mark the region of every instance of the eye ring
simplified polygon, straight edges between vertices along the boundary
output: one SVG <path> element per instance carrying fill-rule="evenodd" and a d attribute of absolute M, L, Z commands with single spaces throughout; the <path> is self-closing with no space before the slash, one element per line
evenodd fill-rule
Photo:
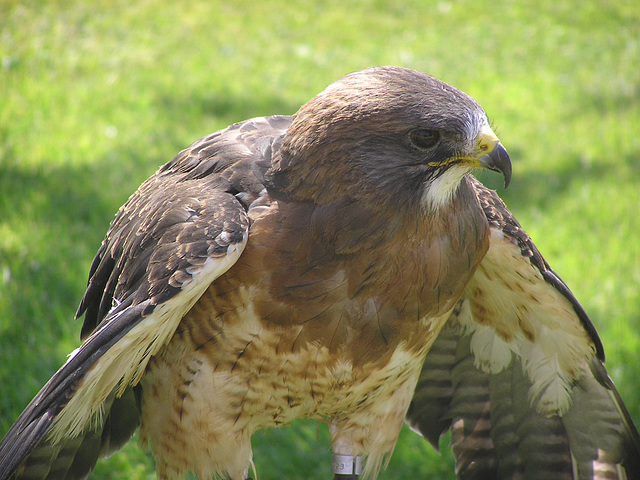
<path fill-rule="evenodd" d="M 423 150 L 427 150 L 433 148 L 438 142 L 440 138 L 440 133 L 438 130 L 432 129 L 417 128 L 409 132 L 409 138 L 412 144 L 419 149 Z"/>

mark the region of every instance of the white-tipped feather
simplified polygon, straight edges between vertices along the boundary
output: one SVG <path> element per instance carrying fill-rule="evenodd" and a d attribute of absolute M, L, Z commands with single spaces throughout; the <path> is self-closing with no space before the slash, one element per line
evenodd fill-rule
<path fill-rule="evenodd" d="M 484 326 L 479 326 L 476 330 L 471 339 L 470 346 L 471 350 L 475 357 L 474 362 L 475 367 L 489 373 L 496 374 L 508 367 L 512 360 L 514 352 L 517 352 L 519 344 L 515 342 L 508 343 L 504 341 L 496 335 L 492 328 Z"/>
<path fill-rule="evenodd" d="M 552 353 L 544 352 L 542 348 L 538 348 L 534 345 L 529 345 L 533 348 L 525 349 L 522 355 L 525 371 L 532 382 L 529 392 L 530 405 L 543 415 L 564 414 L 569 408 L 571 404 L 572 388 L 575 379 L 563 369 L 558 356 Z"/>
<path fill-rule="evenodd" d="M 528 398 L 542 415 L 562 414 L 571 406 L 571 385 L 583 376 L 588 361 L 594 354 L 593 348 L 569 301 L 559 292 L 549 287 L 536 267 L 527 262 L 523 262 L 520 248 L 497 230 L 492 230 L 491 247 L 467 289 L 470 314 L 461 316 L 472 320 L 465 322 L 465 328 L 472 333 L 471 346 L 477 367 L 488 373 L 498 373 L 509 365 L 513 354 L 520 356 L 526 372 L 532 383 Z M 495 283 L 499 284 L 500 295 L 485 294 L 496 290 Z M 474 311 L 474 303 L 482 307 Z"/>
<path fill-rule="evenodd" d="M 144 318 L 115 344 L 88 370 L 71 399 L 56 418 L 50 434 L 54 444 L 65 437 L 73 438 L 79 435 L 89 424 L 93 427 L 102 420 L 104 402 L 112 391 L 117 388 L 116 395 L 120 396 L 128 386 L 137 384 L 145 370 L 150 357 L 156 354 L 171 338 L 185 313 L 191 308 L 213 281 L 227 270 L 236 262 L 243 250 L 247 237 L 246 233 L 242 244 L 229 246 L 227 256 L 216 258 L 208 258 L 191 280 L 184 283 L 180 292 L 165 303 L 158 305 L 150 315 Z"/>

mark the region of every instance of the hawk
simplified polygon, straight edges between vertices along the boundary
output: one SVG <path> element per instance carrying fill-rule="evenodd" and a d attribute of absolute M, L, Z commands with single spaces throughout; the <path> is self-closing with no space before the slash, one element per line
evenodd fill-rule
<path fill-rule="evenodd" d="M 327 422 L 331 436 L 332 472 L 336 479 L 375 478 L 392 451 L 404 420 L 436 446 L 442 433 L 450 429 L 459 478 L 639 478 L 640 439 L 628 413 L 603 366 L 604 350 L 591 322 L 565 283 L 556 275 L 497 195 L 470 176 L 477 166 L 500 171 L 508 185 L 512 170 L 509 156 L 490 127 L 484 110 L 468 95 L 426 74 L 395 67 L 376 67 L 345 76 L 304 105 L 295 115 L 252 119 L 204 137 L 181 152 L 141 186 L 117 213 L 90 269 L 88 285 L 76 316 L 84 315 L 83 342 L 22 413 L 0 444 L 0 479 L 85 478 L 99 458 L 118 450 L 139 427 L 142 442 L 153 451 L 159 479 L 176 479 L 191 471 L 203 479 L 218 476 L 247 480 L 252 470 L 251 436 L 256 430 L 285 425 L 302 416 Z"/>

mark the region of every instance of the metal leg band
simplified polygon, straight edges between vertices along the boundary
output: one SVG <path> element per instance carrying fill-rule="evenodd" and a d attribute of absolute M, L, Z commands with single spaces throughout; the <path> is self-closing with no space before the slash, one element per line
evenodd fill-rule
<path fill-rule="evenodd" d="M 362 472 L 362 457 L 360 456 L 333 454 L 332 457 L 332 474 L 349 475 L 360 475 Z"/>

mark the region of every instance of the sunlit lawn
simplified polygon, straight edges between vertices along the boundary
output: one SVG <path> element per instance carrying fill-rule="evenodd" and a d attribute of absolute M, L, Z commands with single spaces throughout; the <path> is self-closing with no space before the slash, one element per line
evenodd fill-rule
<path fill-rule="evenodd" d="M 0 380 L 0 434 L 4 433 L 26 404 L 77 345 L 80 325 L 72 319 L 84 286 L 90 262 L 116 210 L 144 179 L 191 141 L 237 120 L 275 113 L 290 114 L 330 82 L 351 71 L 378 64 L 393 64 L 424 70 L 468 92 L 485 107 L 514 162 L 514 176 L 510 190 L 500 192 L 553 267 L 571 287 L 597 326 L 608 354 L 607 365 L 635 419 L 640 424 L 640 126 L 640 10 L 634 1 L 470 1 L 264 1 L 5 1 L 0 3 Z M 302 421 L 292 428 L 258 434 L 254 441 L 259 478 L 329 478 L 329 443 L 325 425 Z M 406 430 L 382 479 L 453 478 L 450 455 L 443 439 L 441 458 L 426 442 Z M 154 478 L 151 457 L 131 442 L 124 451 L 99 464 L 94 478 Z M 487 174 L 480 177 L 495 189 L 500 182 Z"/>

